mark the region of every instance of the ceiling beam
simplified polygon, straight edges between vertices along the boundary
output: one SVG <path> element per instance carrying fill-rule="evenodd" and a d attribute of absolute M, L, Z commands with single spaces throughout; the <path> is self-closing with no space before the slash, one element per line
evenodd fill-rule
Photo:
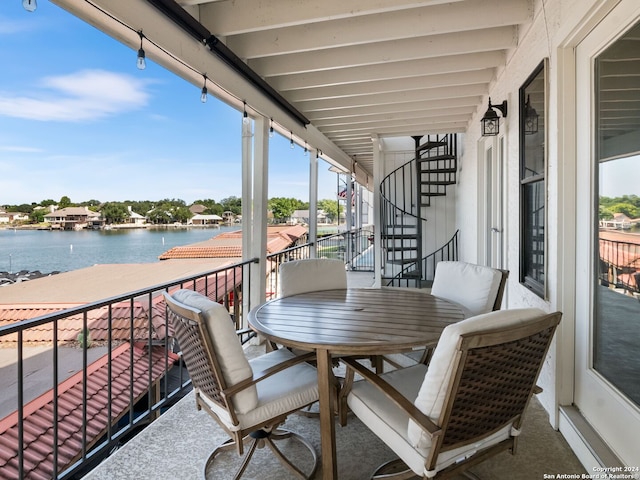
<path fill-rule="evenodd" d="M 239 56 L 246 59 L 256 58 L 367 44 L 374 42 L 380 42 L 480 30 L 523 23 L 531 19 L 532 11 L 528 1 L 483 0 L 481 6 L 474 2 L 461 2 L 450 4 L 416 8 L 410 11 L 398 10 L 382 14 L 355 16 L 310 24 L 259 31 L 226 37 L 226 44 Z"/>
<path fill-rule="evenodd" d="M 358 66 L 382 64 L 392 61 L 414 60 L 452 55 L 510 49 L 517 44 L 517 32 L 515 27 L 507 26 L 489 29 L 398 40 L 390 42 L 380 42 L 364 45 L 343 47 L 316 51 L 312 54 L 301 53 L 248 60 L 248 64 L 263 76 L 267 77 L 309 72 L 316 72 Z"/>

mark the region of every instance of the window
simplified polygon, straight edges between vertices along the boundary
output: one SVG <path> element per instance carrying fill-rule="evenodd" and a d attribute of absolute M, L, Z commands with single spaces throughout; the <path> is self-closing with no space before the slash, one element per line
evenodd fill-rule
<path fill-rule="evenodd" d="M 520 282 L 542 298 L 545 294 L 545 254 L 546 196 L 545 178 L 546 164 L 546 93 L 545 62 L 543 61 L 529 77 L 519 91 L 520 176 Z"/>

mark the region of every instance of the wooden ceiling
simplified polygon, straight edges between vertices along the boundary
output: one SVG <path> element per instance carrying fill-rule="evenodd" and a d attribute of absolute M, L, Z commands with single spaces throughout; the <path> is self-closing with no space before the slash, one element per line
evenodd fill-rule
<path fill-rule="evenodd" d="M 474 112 L 486 109 L 486 97 L 493 82 L 517 44 L 519 30 L 533 21 L 532 0 L 176 0 L 154 0 L 127 2 L 114 0 L 52 0 L 137 50 L 140 45 L 135 31 L 142 30 L 151 41 L 201 72 L 236 99 L 244 100 L 254 112 L 273 119 L 281 133 L 293 132 L 297 140 L 308 141 L 311 148 L 320 148 L 339 165 L 351 167 L 354 161 L 368 176 L 373 173 L 373 137 L 403 137 L 427 134 L 465 132 Z M 177 40 L 177 35 L 185 36 L 185 29 L 167 14 L 167 9 L 185 11 L 200 25 L 240 59 L 311 123 L 302 128 L 269 104 L 263 104 L 240 82 L 226 78 L 222 68 L 205 64 L 203 58 L 211 53 L 204 48 Z M 187 78 L 187 74 L 165 60 L 166 65 Z M 192 76 L 192 83 L 202 82 L 202 77 Z M 126 24 L 130 31 L 124 31 L 116 22 Z M 147 52 L 153 59 L 154 51 L 152 46 Z"/>

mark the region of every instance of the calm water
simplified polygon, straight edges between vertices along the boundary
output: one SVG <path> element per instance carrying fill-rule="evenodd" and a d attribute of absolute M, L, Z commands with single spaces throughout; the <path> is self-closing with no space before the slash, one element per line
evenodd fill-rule
<path fill-rule="evenodd" d="M 0 271 L 17 272 L 21 270 L 33 271 L 38 270 L 44 273 L 55 271 L 67 271 L 87 267 L 96 264 L 125 263 L 148 263 L 158 261 L 158 256 L 175 246 L 186 245 L 206 240 L 225 232 L 240 230 L 240 226 L 226 226 L 218 229 L 208 228 L 168 229 L 144 229 L 97 231 L 40 231 L 0 229 Z"/>

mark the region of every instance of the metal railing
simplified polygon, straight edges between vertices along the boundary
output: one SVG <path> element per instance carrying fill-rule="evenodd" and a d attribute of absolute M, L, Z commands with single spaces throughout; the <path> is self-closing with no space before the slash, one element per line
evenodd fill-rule
<path fill-rule="evenodd" d="M 631 293 L 640 293 L 640 244 L 613 240 L 599 239 L 600 261 L 599 279 L 602 286 L 610 286 Z"/>
<path fill-rule="evenodd" d="M 190 380 L 171 341 L 171 327 L 168 321 L 162 292 L 182 288 L 193 289 L 226 306 L 239 329 L 243 322 L 243 315 L 250 306 L 250 265 L 259 259 L 252 259 L 194 276 L 180 279 L 118 296 L 0 327 L 0 341 L 4 347 L 14 347 L 16 354 L 15 411 L 6 417 L 0 439 L 4 453 L 0 459 L 0 477 L 5 478 L 41 478 L 37 475 L 63 479 L 80 478 L 130 436 L 146 425 L 190 390 Z M 27 399 L 26 374 L 30 361 L 24 350 L 34 344 L 51 346 L 51 390 L 37 393 L 35 399 Z M 65 347 L 80 350 L 82 366 L 78 372 L 64 380 L 60 372 L 67 372 Z M 97 361 L 89 362 L 89 350 L 95 346 L 103 348 L 106 354 Z M 3 391 L 4 402 L 11 402 L 11 392 Z M 14 456 L 7 460 L 7 448 L 13 448 Z M 252 333 L 248 332 L 241 341 L 246 342 Z"/>
<path fill-rule="evenodd" d="M 459 230 L 457 230 L 451 239 L 442 247 L 423 258 L 421 262 L 421 268 L 419 271 L 421 276 L 418 280 L 421 287 L 430 287 L 435 276 L 435 269 L 438 262 L 443 261 L 453 261 L 458 260 L 458 244 Z M 394 277 L 388 280 L 386 286 L 405 287 L 416 287 L 416 278 L 411 273 L 418 271 L 416 264 L 410 264 Z"/>
<path fill-rule="evenodd" d="M 316 244 L 316 257 L 321 258 L 330 258 L 342 260 L 346 265 L 347 269 L 353 271 L 374 271 L 373 240 L 373 227 L 362 227 L 362 228 L 318 238 Z M 288 261 L 309 258 L 314 242 L 294 246 L 267 256 L 266 258 L 269 269 L 267 281 L 266 298 L 268 300 L 278 295 L 279 289 L 279 268 L 281 264 Z"/>
<path fill-rule="evenodd" d="M 339 259 L 345 262 L 349 270 L 356 271 L 374 271 L 373 238 L 374 232 L 372 226 L 369 226 L 323 237 L 317 240 L 317 249 L 316 253 L 317 257 L 332 258 Z"/>
<path fill-rule="evenodd" d="M 0 327 L 0 346 L 16 352 L 14 392 L 3 391 L 5 410 L 10 411 L 0 432 L 0 447 L 9 449 L 14 454 L 0 455 L 0 477 L 24 479 L 42 476 L 60 479 L 81 478 L 114 450 L 190 391 L 191 382 L 172 341 L 172 328 L 168 320 L 163 293 L 185 288 L 197 291 L 226 307 L 239 330 L 246 325 L 244 317 L 251 307 L 251 263 L 258 263 L 258 259 L 252 259 L 193 276 L 183 278 L 80 306 L 66 309 Z M 373 269 L 372 228 L 363 228 L 322 238 L 317 241 L 318 256 L 342 259 L 351 269 Z M 50 356 L 51 386 L 29 396 L 34 388 L 27 379 L 31 361 L 26 350 L 31 345 L 50 346 L 45 355 Z M 279 265 L 284 262 L 309 257 L 313 243 L 304 243 L 267 256 L 267 299 L 277 295 Z M 68 355 L 70 348 L 81 357 L 72 376 L 66 379 L 61 372 L 69 372 Z M 246 342 L 253 334 L 247 330 L 240 341 Z M 105 355 L 95 358 L 95 346 Z M 33 414 L 39 416 L 32 425 Z"/>

